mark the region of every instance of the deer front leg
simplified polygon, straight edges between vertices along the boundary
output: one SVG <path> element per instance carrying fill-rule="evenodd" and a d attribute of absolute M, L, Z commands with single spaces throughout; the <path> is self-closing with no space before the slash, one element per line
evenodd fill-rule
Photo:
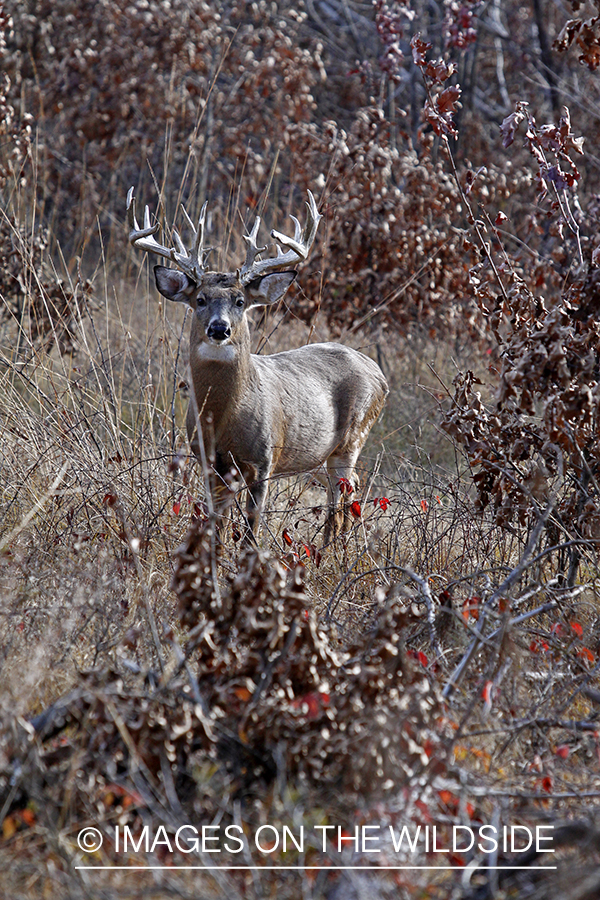
<path fill-rule="evenodd" d="M 202 463 L 202 455 L 200 445 L 200 440 L 197 427 L 197 414 L 195 401 L 192 399 L 189 404 L 186 416 L 186 429 L 191 450 L 195 457 Z"/>
<path fill-rule="evenodd" d="M 339 456 L 332 456 L 327 461 L 327 498 L 328 512 L 324 532 L 323 545 L 325 546 L 337 538 L 339 534 L 348 531 L 351 525 L 351 519 L 349 508 L 352 501 L 350 495 L 358 486 L 358 478 L 353 470 L 360 451 L 359 449 L 349 455 Z"/>
<path fill-rule="evenodd" d="M 205 484 L 210 484 L 210 492 L 215 520 L 216 535 L 220 543 L 223 539 L 223 531 L 228 512 L 232 502 L 231 478 L 230 474 L 232 466 L 227 466 L 223 461 L 218 452 L 207 447 L 204 434 L 198 434 L 201 427 L 197 416 L 195 400 L 192 398 L 188 407 L 186 419 L 186 428 L 191 449 L 203 470 Z"/>

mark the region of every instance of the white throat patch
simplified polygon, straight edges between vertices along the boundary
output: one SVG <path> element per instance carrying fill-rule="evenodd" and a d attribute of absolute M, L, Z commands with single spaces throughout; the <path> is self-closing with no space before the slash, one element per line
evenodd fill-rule
<path fill-rule="evenodd" d="M 196 355 L 199 360 L 204 361 L 231 362 L 235 360 L 237 356 L 237 351 L 236 347 L 233 343 L 228 342 L 223 345 L 212 342 L 201 342 L 196 349 Z"/>

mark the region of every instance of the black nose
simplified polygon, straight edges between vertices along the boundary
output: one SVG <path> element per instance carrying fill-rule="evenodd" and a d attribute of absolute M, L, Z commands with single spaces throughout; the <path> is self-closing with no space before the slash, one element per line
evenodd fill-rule
<path fill-rule="evenodd" d="M 207 336 L 212 339 L 218 341 L 223 341 L 229 338 L 231 334 L 231 327 L 225 322 L 221 321 L 217 321 L 210 324 L 207 330 Z"/>

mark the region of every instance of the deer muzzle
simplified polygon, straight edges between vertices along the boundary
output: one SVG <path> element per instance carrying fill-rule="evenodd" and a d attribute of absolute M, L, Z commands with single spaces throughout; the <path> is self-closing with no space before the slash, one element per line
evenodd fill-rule
<path fill-rule="evenodd" d="M 223 342 L 231 337 L 231 328 L 228 322 L 221 320 L 217 320 L 215 321 L 211 321 L 206 331 L 207 336 L 210 340 L 218 342 Z"/>

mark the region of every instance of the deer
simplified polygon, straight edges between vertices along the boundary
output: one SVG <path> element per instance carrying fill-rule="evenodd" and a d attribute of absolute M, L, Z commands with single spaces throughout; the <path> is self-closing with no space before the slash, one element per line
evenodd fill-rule
<path fill-rule="evenodd" d="M 233 272 L 210 271 L 206 260 L 211 249 L 204 246 L 208 200 L 202 206 L 197 227 L 181 207 L 193 239 L 187 249 L 176 229 L 172 229 L 174 248 L 157 242 L 158 223 L 152 224 L 147 205 L 142 229 L 137 222 L 133 187 L 126 196 L 130 245 L 168 260 L 171 266 L 154 266 L 156 288 L 165 299 L 187 305 L 193 312 L 189 343 L 189 360 L 192 388 L 185 424 L 192 452 L 199 461 L 210 459 L 221 491 L 216 490 L 215 511 L 222 518 L 227 505 L 225 483 L 232 470 L 239 474 L 247 491 L 246 514 L 248 529 L 245 539 L 257 543 L 260 519 L 272 477 L 310 474 L 327 488 L 327 510 L 323 538 L 323 546 L 351 526 L 348 495 L 359 486 L 355 467 L 364 444 L 385 403 L 389 388 L 380 367 L 367 355 L 336 342 L 315 343 L 269 355 L 252 354 L 248 312 L 256 307 L 273 307 L 280 302 L 298 274 L 294 266 L 308 259 L 321 217 L 314 196 L 309 190 L 305 228 L 293 214 L 294 238 L 274 230 L 269 233 L 276 244 L 276 255 L 262 256 L 269 249 L 257 243 L 261 219 L 258 215 L 249 234 L 242 235 L 248 246 L 243 264 Z"/>

